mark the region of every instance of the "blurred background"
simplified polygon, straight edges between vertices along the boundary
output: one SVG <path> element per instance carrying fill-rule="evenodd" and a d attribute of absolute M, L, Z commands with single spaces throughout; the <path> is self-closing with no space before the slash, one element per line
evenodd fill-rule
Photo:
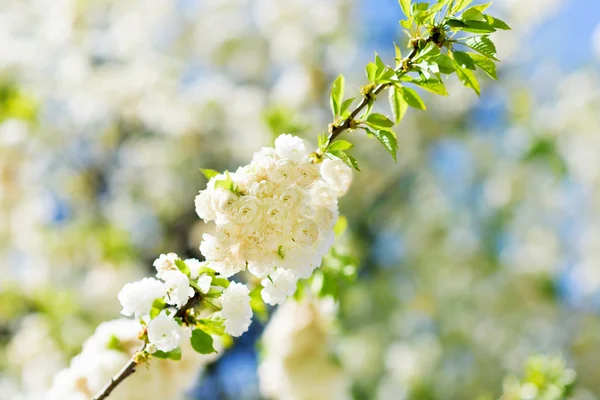
<path fill-rule="evenodd" d="M 398 22 L 403 16 L 396 0 L 0 0 L 0 399 L 42 399 L 56 371 L 64 368 L 101 321 L 117 318 L 120 310 L 116 295 L 124 283 L 152 273 L 152 262 L 162 251 L 197 257 L 201 234 L 208 229 L 194 213 L 193 197 L 206 183 L 198 168 L 233 169 L 248 162 L 252 154 L 282 132 L 297 134 L 313 143 L 329 122 L 328 92 L 333 79 L 341 72 L 347 77 L 347 96 L 354 96 L 365 79 L 363 68 L 375 51 L 392 64 L 394 42 L 405 43 Z M 450 99 L 424 94 L 428 111 L 412 111 L 397 129 L 400 151 L 395 165 L 378 144 L 358 132 L 348 134 L 362 169 L 340 207 L 349 224 L 339 244 L 355 261 L 358 277 L 340 290 L 338 307 L 310 317 L 329 321 L 319 325 L 319 335 L 304 336 L 306 349 L 322 349 L 320 363 L 329 363 L 344 395 L 359 399 L 498 399 L 506 388 L 505 375 L 520 375 L 526 358 L 536 354 L 559 355 L 578 373 L 576 399 L 600 399 L 600 76 L 600 3 L 596 0 L 496 0 L 490 11 L 509 23 L 514 30 L 495 34 L 501 61 L 499 83 L 484 79 L 480 99 L 453 77 L 448 83 Z M 276 349 L 258 343 L 264 330 L 279 344 L 293 337 L 277 328 L 303 306 L 292 302 L 269 323 L 254 322 L 251 329 L 190 384 L 189 399 L 319 399 L 272 386 L 281 370 Z M 299 350 L 295 363 L 315 363 L 310 351 Z M 300 381 L 310 387 L 310 376 Z"/>

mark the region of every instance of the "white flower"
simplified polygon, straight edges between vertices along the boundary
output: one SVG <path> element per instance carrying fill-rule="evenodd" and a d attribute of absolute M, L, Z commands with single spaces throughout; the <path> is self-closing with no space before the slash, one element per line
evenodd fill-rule
<path fill-rule="evenodd" d="M 302 139 L 298 137 L 292 135 L 286 134 L 281 134 L 275 141 L 275 151 L 278 156 L 282 158 L 287 159 L 294 161 L 301 161 L 309 154 Z"/>
<path fill-rule="evenodd" d="M 264 206 L 262 201 L 256 197 L 252 196 L 242 196 L 236 205 L 236 211 L 233 217 L 236 223 L 241 224 L 249 224 L 257 222 L 263 219 L 264 210 L 263 212 Z"/>
<path fill-rule="evenodd" d="M 269 207 L 265 215 L 265 221 L 271 225 L 276 227 L 279 226 L 285 226 L 289 225 L 294 221 L 290 221 L 290 210 L 283 206 L 277 200 L 273 200 L 268 203 Z"/>
<path fill-rule="evenodd" d="M 225 319 L 225 331 L 232 336 L 240 336 L 247 331 L 251 322 L 252 312 L 250 304 L 249 290 L 244 284 L 231 282 L 228 288 L 224 290 L 221 297 L 222 311 L 222 315 Z"/>
<path fill-rule="evenodd" d="M 118 294 L 118 298 L 123 308 L 121 312 L 124 316 L 129 316 L 133 315 L 138 318 L 149 313 L 155 299 L 164 297 L 166 293 L 163 283 L 153 278 L 144 278 L 142 280 L 126 284 Z"/>
<path fill-rule="evenodd" d="M 293 240 L 298 244 L 302 246 L 311 246 L 316 243 L 319 237 L 319 228 L 317 224 L 313 221 L 309 219 L 304 219 L 297 223 L 293 228 Z"/>
<path fill-rule="evenodd" d="M 298 185 L 294 184 L 277 191 L 275 194 L 277 201 L 281 207 L 290 210 L 294 209 L 302 203 L 307 195 L 306 191 Z"/>
<path fill-rule="evenodd" d="M 241 259 L 231 256 L 227 256 L 218 261 L 211 261 L 210 265 L 214 271 L 218 272 L 222 277 L 227 278 L 232 276 L 241 271 L 245 269 L 246 265 L 245 261 Z"/>
<path fill-rule="evenodd" d="M 211 204 L 212 194 L 212 190 L 206 189 L 208 190 L 201 191 L 195 198 L 195 209 L 198 216 L 206 222 L 212 221 L 216 218 L 216 214 L 214 209 Z"/>
<path fill-rule="evenodd" d="M 201 292 L 201 293 L 206 294 L 210 290 L 212 281 L 213 278 L 209 275 L 205 275 L 203 276 L 202 276 L 198 279 L 197 284 Z"/>
<path fill-rule="evenodd" d="M 155 260 L 153 264 L 157 271 L 157 277 L 161 278 L 163 273 L 170 270 L 178 270 L 176 266 L 175 262 L 178 258 L 177 254 L 173 253 L 166 254 L 161 254 L 158 259 Z"/>
<path fill-rule="evenodd" d="M 189 298 L 194 297 L 194 290 L 189 284 L 189 279 L 182 271 L 168 271 L 163 274 L 162 278 L 165 282 L 165 288 L 167 292 L 167 303 L 171 304 L 179 308 L 186 304 Z"/>
<path fill-rule="evenodd" d="M 297 168 L 298 176 L 296 183 L 297 184 L 303 187 L 308 187 L 317 180 L 320 176 L 319 166 L 311 162 L 303 162 L 298 164 Z"/>
<path fill-rule="evenodd" d="M 289 185 L 294 183 L 301 177 L 297 168 L 297 164 L 288 160 L 280 160 L 276 162 L 273 168 L 268 171 L 268 177 L 269 181 L 273 182 L 279 185 Z"/>
<path fill-rule="evenodd" d="M 323 180 L 335 190 L 338 197 L 343 196 L 347 191 L 352 181 L 352 171 L 341 159 L 335 158 L 337 159 L 326 159 L 321 163 L 320 172 Z"/>
<path fill-rule="evenodd" d="M 339 212 L 337 207 L 330 208 L 326 207 L 314 207 L 312 214 L 312 218 L 317 224 L 320 228 L 327 231 L 333 229 L 339 217 Z"/>
<path fill-rule="evenodd" d="M 261 199 L 268 198 L 272 197 L 279 186 L 273 182 L 266 180 L 261 180 L 263 181 L 256 182 L 251 185 L 249 189 L 249 194 L 257 197 Z"/>
<path fill-rule="evenodd" d="M 323 255 L 327 254 L 334 243 L 335 239 L 335 235 L 333 231 L 329 230 L 330 231 L 321 231 L 321 233 L 315 249 L 318 254 Z"/>
<path fill-rule="evenodd" d="M 270 274 L 269 278 L 266 278 L 261 281 L 263 288 L 261 292 L 261 296 L 266 303 L 271 305 L 275 305 L 283 303 L 287 297 L 292 295 L 296 292 L 297 279 L 292 272 L 280 268 L 271 274 Z"/>
<path fill-rule="evenodd" d="M 196 279 L 198 278 L 200 269 L 206 266 L 206 262 L 200 262 L 199 260 L 195 259 L 187 259 L 184 261 L 190 271 L 190 278 L 192 279 Z"/>
<path fill-rule="evenodd" d="M 147 343 L 149 344 L 146 344 L 145 349 L 148 354 L 154 354 L 158 350 L 155 344 L 151 343 Z"/>
<path fill-rule="evenodd" d="M 274 272 L 275 268 L 275 263 L 270 260 L 258 260 L 254 261 L 248 261 L 248 268 L 249 272 L 258 278 L 262 279 L 266 277 L 270 274 Z"/>
<path fill-rule="evenodd" d="M 309 191 L 313 206 L 318 207 L 337 207 L 337 203 L 338 195 L 335 189 L 328 184 L 324 181 L 320 179 L 316 181 L 310 188 Z"/>
<path fill-rule="evenodd" d="M 283 268 L 292 272 L 297 277 L 301 279 L 306 279 L 310 277 L 315 268 L 320 267 L 321 259 L 320 255 L 315 253 L 312 248 L 305 247 L 301 246 L 294 242 L 290 242 L 282 246 L 282 252 L 284 257 L 281 264 Z"/>
<path fill-rule="evenodd" d="M 235 206 L 237 199 L 238 201 L 239 196 L 233 192 L 229 190 L 223 189 L 217 189 L 212 192 L 211 200 L 211 204 L 214 209 L 217 213 L 217 218 L 219 217 L 218 213 L 228 216 L 235 212 Z"/>
<path fill-rule="evenodd" d="M 208 234 L 203 234 L 203 240 L 200 245 L 199 249 L 200 249 L 202 255 L 209 261 L 217 260 L 221 260 L 226 257 L 229 253 L 228 248 L 216 237 L 212 235 Z"/>
<path fill-rule="evenodd" d="M 164 314 L 160 314 L 148 323 L 148 339 L 150 343 L 155 345 L 158 350 L 165 352 L 172 351 L 180 345 L 183 335 L 183 330 L 175 320 L 169 317 Z"/>

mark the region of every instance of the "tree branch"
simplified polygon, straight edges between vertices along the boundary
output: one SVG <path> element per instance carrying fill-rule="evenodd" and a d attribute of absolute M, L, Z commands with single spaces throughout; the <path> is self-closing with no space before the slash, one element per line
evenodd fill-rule
<path fill-rule="evenodd" d="M 329 143 L 333 142 L 339 135 L 350 128 L 353 121 L 360 112 L 372 101 L 372 97 L 378 94 L 386 88 L 392 85 L 392 83 L 383 83 L 372 89 L 364 95 L 362 100 L 352 112 L 349 117 L 346 118 L 343 123 L 333 129 L 329 139 Z M 397 69 L 399 73 L 403 67 L 403 66 L 406 61 L 412 61 L 417 54 L 419 49 L 416 44 L 410 54 L 403 60 L 403 61 Z M 431 37 L 426 40 L 427 43 L 433 41 Z M 410 69 L 404 72 L 410 72 Z"/>
<path fill-rule="evenodd" d="M 111 380 L 92 400 L 103 400 L 107 398 L 117 386 L 136 371 L 137 363 L 135 355 L 129 361 Z M 184 318 L 187 311 L 193 307 L 201 298 L 197 291 L 196 294 L 180 309 L 175 313 L 174 318 Z M 140 351 L 144 351 L 143 347 Z"/>

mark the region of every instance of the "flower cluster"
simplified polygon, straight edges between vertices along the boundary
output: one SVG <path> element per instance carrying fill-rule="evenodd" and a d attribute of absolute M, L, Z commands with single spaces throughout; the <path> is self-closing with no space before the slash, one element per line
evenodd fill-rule
<path fill-rule="evenodd" d="M 232 173 L 219 174 L 211 178 L 205 190 L 201 191 L 195 200 L 196 212 L 205 222 L 214 221 L 216 226 L 215 234 L 204 234 L 200 249 L 210 267 L 226 278 L 246 269 L 253 275 L 262 280 L 262 297 L 265 302 L 272 305 L 281 303 L 296 290 L 297 280 L 310 277 L 315 268 L 320 266 L 323 255 L 329 251 L 334 239 L 333 229 L 338 217 L 338 198 L 347 191 L 352 179 L 351 169 L 340 159 L 328 158 L 320 163 L 314 163 L 302 139 L 285 133 L 276 139 L 274 148 L 263 148 L 253 156 L 251 163 Z"/>
<path fill-rule="evenodd" d="M 93 335 L 84 343 L 82 352 L 73 359 L 69 368 L 65 368 L 55 376 L 51 389 L 43 398 L 49 400 L 88 400 L 99 391 L 122 366 L 143 346 L 144 342 L 138 338 L 139 325 L 135 320 L 119 319 L 101 324 Z M 152 398 L 176 399 L 184 387 L 189 385 L 197 375 L 199 369 L 216 358 L 218 354 L 194 356 L 189 344 L 182 344 L 183 349 L 181 362 L 174 363 L 169 360 L 158 360 L 147 368 L 140 368 L 137 374 L 122 385 L 110 398 L 116 400 L 140 400 Z M 166 379 L 170 384 L 163 384 Z"/>
<path fill-rule="evenodd" d="M 141 319 L 142 324 L 147 326 L 148 352 L 152 354 L 157 351 L 168 352 L 178 349 L 184 338 L 189 337 L 189 330 L 179 324 L 172 316 L 168 306 L 180 309 L 198 293 L 205 301 L 210 301 L 211 312 L 210 319 L 215 323 L 222 323 L 227 333 L 233 336 L 239 336 L 249 328 L 252 312 L 247 288 L 243 285 L 218 277 L 215 272 L 204 263 L 196 259 L 180 260 L 175 252 L 161 255 L 153 264 L 157 271 L 156 278 L 145 278 L 125 285 L 118 295 L 122 308 L 121 313 L 126 316 L 134 316 Z"/>

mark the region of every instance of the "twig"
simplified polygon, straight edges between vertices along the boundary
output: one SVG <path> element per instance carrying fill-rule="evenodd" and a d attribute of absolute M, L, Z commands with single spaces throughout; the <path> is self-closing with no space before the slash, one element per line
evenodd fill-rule
<path fill-rule="evenodd" d="M 384 89 L 392 85 L 392 83 L 383 83 L 378 85 L 365 94 L 362 100 L 347 118 L 339 126 L 335 126 L 331 133 L 329 140 L 329 143 L 333 142 L 339 135 L 351 127 L 353 121 L 360 112 L 371 102 L 373 97 L 380 93 Z M 402 68 L 406 61 L 412 61 L 417 54 L 419 49 L 416 44 L 410 54 L 403 60 L 398 69 Z M 433 41 L 431 37 L 426 40 L 427 43 Z"/>
<path fill-rule="evenodd" d="M 107 398 L 117 386 L 136 371 L 136 367 L 138 363 L 134 355 L 128 362 L 111 380 L 92 400 L 103 400 Z M 189 309 L 191 309 L 200 299 L 198 292 L 180 309 L 175 313 L 174 318 L 183 318 Z"/>

